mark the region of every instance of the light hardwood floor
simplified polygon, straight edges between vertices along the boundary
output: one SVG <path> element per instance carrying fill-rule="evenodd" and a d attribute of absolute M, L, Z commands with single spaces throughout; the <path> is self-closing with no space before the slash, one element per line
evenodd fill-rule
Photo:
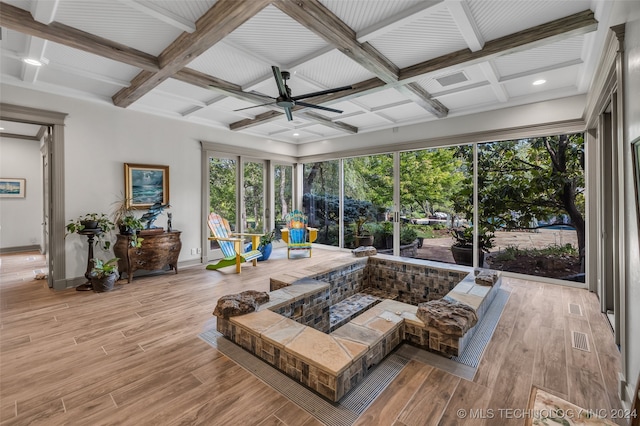
<path fill-rule="evenodd" d="M 121 280 L 116 291 L 105 293 L 48 290 L 44 281 L 35 281 L 33 270 L 45 267 L 43 257 L 31 252 L 1 256 L 0 270 L 0 424 L 141 425 L 196 424 L 219 425 L 320 425 L 312 416 L 197 337 L 200 332 L 216 326 L 212 312 L 219 296 L 249 289 L 269 291 L 268 275 L 304 270 L 314 271 L 314 265 L 326 265 L 347 253 L 314 249 L 312 258 L 286 260 L 286 251 L 279 248 L 268 262 L 261 262 L 255 268 L 246 263 L 240 276 L 235 274 L 233 266 L 222 271 L 206 271 L 203 266 L 184 268 L 178 273 L 136 278 L 130 285 Z M 358 420 L 357 425 L 524 425 L 521 411 L 526 409 L 532 384 L 588 409 L 621 408 L 616 394 L 616 378 L 620 360 L 608 323 L 599 311 L 597 297 L 587 291 L 523 280 L 505 279 L 502 287 L 511 295 L 472 382 L 413 360 Z M 586 332 L 591 352 L 571 349 L 570 331 Z M 569 313 L 569 303 L 580 304 L 583 316 Z M 470 419 L 471 410 L 484 415 L 493 419 Z M 458 410 L 464 410 L 468 417 L 462 419 Z"/>

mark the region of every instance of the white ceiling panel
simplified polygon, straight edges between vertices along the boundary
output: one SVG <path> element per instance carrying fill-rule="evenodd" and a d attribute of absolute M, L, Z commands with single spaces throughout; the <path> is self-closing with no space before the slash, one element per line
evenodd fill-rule
<path fill-rule="evenodd" d="M 159 91 L 147 94 L 137 101 L 136 100 L 136 105 L 142 107 L 158 109 L 177 114 L 181 114 L 185 111 L 193 108 L 194 104 L 183 98 L 178 97 L 174 97 L 167 93 Z"/>
<path fill-rule="evenodd" d="M 415 103 L 406 103 L 408 104 L 403 104 L 377 111 L 377 114 L 389 119 L 396 123 L 401 123 L 405 121 L 413 121 L 418 118 L 422 118 L 426 117 L 431 119 L 432 115 Z"/>
<path fill-rule="evenodd" d="M 71 1 L 60 1 L 56 10 L 55 20 L 64 24 L 134 48 L 153 55 L 159 55 L 164 49 L 169 44 L 184 31 L 178 29 L 117 1 L 109 0 L 75 0 Z"/>
<path fill-rule="evenodd" d="M 523 78 L 505 81 L 502 84 L 509 94 L 510 97 L 518 97 L 526 95 L 538 95 L 545 92 L 552 96 L 552 92 L 565 88 L 577 90 L 576 84 L 579 66 L 576 66 L 564 68 L 560 70 L 553 70 L 543 72 Z M 537 86 L 531 84 L 538 79 L 544 79 L 547 83 Z"/>
<path fill-rule="evenodd" d="M 369 42 L 372 45 L 399 67 L 402 68 L 455 51 L 467 48 L 467 45 L 448 9 L 440 7 L 437 11 Z"/>
<path fill-rule="evenodd" d="M 325 41 L 273 6 L 268 6 L 229 35 L 227 39 L 231 42 L 264 59 L 273 62 L 272 65 L 286 64 L 291 63 L 298 59 L 328 46 Z"/>
<path fill-rule="evenodd" d="M 492 40 L 515 33 L 526 28 L 532 27 L 586 10 L 590 8 L 591 2 L 583 0 L 529 0 L 507 1 L 467 0 L 478 27 L 486 41 Z"/>
<path fill-rule="evenodd" d="M 379 126 L 390 125 L 389 121 L 382 118 L 377 115 L 372 113 L 368 113 L 354 116 L 346 117 L 340 121 L 350 125 L 355 126 L 359 128 L 364 128 L 374 126 Z"/>
<path fill-rule="evenodd" d="M 0 47 L 4 50 L 12 51 L 19 55 L 26 53 L 28 49 L 30 37 L 21 33 L 3 28 L 2 29 L 2 40 L 0 40 Z"/>
<path fill-rule="evenodd" d="M 358 32 L 388 19 L 404 11 L 424 2 L 424 0 L 406 0 L 384 1 L 356 1 L 334 0 L 321 0 L 321 3 L 329 9 L 352 29 L 356 32 Z"/>
<path fill-rule="evenodd" d="M 42 66 L 38 71 L 38 81 L 42 83 L 46 83 L 84 93 L 90 97 L 96 96 L 109 100 L 114 93 L 114 89 L 119 89 L 112 84 L 107 82 L 97 80 L 88 76 L 78 74 L 74 75 L 70 78 L 69 69 L 59 69 L 55 67 Z"/>
<path fill-rule="evenodd" d="M 416 82 L 423 87 L 426 91 L 432 95 L 443 92 L 448 92 L 454 90 L 464 90 L 465 87 L 469 87 L 484 82 L 486 82 L 487 78 L 481 67 L 478 65 L 473 65 L 460 70 L 444 72 L 445 73 L 432 73 L 422 78 L 416 80 Z M 437 79 L 446 78 L 453 75 L 457 75 L 462 72 L 462 76 L 468 80 L 462 82 L 444 86 Z"/>
<path fill-rule="evenodd" d="M 362 105 L 370 109 L 382 107 L 386 105 L 393 104 L 403 101 L 407 99 L 404 95 L 400 94 L 396 89 L 391 88 L 375 93 L 367 95 L 357 98 L 357 102 Z"/>
<path fill-rule="evenodd" d="M 333 50 L 330 52 L 319 56 L 295 68 L 296 74 L 301 74 L 321 84 L 326 88 L 331 88 L 349 85 L 353 83 L 367 80 L 376 76 L 338 50 Z"/>
<path fill-rule="evenodd" d="M 154 0 L 154 4 L 174 14 L 191 21 L 195 22 L 211 8 L 216 2 L 215 0 L 190 0 L 186 1 L 166 0 Z"/>
<path fill-rule="evenodd" d="M 498 57 L 494 61 L 497 70 L 502 77 L 525 72 L 532 69 L 540 69 L 551 66 L 580 60 L 584 42 L 584 36 L 577 36 L 560 42 Z"/>
<path fill-rule="evenodd" d="M 494 90 L 489 86 L 481 86 L 469 90 L 447 94 L 443 96 L 439 96 L 438 100 L 444 104 L 450 111 L 454 112 L 455 110 L 467 107 L 473 107 L 485 104 L 498 102 Z"/>
<path fill-rule="evenodd" d="M 166 92 L 171 93 L 195 100 L 196 101 L 205 103 L 210 100 L 220 95 L 212 91 L 200 87 L 185 83 L 179 80 L 173 79 L 168 79 L 157 86 L 157 89 Z"/>
<path fill-rule="evenodd" d="M 247 55 L 241 53 L 226 44 L 223 42 L 216 44 L 188 64 L 188 68 L 193 69 L 206 74 L 215 76 L 226 81 L 242 86 L 264 75 L 265 71 L 263 64 L 260 62 L 252 59 Z"/>
<path fill-rule="evenodd" d="M 107 79 L 120 80 L 127 83 L 139 73 L 140 69 L 129 65 L 118 62 L 96 55 L 51 42 L 48 42 L 45 52 L 45 57 L 50 60 L 51 65 L 57 64 L 65 66 L 70 72 L 69 78 L 73 80 L 75 71 L 84 71 L 95 74 L 97 80 L 104 76 L 103 82 Z"/>
<path fill-rule="evenodd" d="M 20 78 L 23 67 L 26 66 L 20 59 L 12 57 L 3 57 L 0 63 L 0 70 L 5 77 L 3 82 L 6 82 L 6 77 Z"/>

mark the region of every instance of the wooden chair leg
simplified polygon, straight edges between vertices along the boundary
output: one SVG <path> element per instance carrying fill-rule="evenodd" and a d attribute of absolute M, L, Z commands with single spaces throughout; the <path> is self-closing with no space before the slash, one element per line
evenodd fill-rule
<path fill-rule="evenodd" d="M 240 256 L 238 254 L 236 257 L 236 273 L 239 274 L 241 273 L 241 265 L 242 261 Z"/>

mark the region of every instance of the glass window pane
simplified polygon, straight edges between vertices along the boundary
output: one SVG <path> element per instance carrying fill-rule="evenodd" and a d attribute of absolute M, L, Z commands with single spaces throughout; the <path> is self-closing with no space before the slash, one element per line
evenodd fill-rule
<path fill-rule="evenodd" d="M 582 134 L 574 134 L 478 144 L 478 169 L 479 219 L 482 229 L 495 229 L 495 237 L 487 261 L 489 267 L 519 273 L 578 281 L 584 281 L 585 214 L 584 181 L 584 143 Z"/>
<path fill-rule="evenodd" d="M 250 162 L 244 162 L 244 195 L 245 211 L 243 229 L 250 233 L 264 233 L 264 163 Z"/>
<path fill-rule="evenodd" d="M 344 160 L 344 245 L 348 248 L 373 245 L 380 252 L 393 254 L 393 224 L 392 220 L 393 200 L 393 156 L 389 154 L 381 155 L 350 158 Z"/>
<path fill-rule="evenodd" d="M 274 167 L 274 180 L 275 220 L 275 227 L 277 235 L 277 238 L 280 238 L 280 231 L 285 225 L 284 217 L 293 209 L 292 194 L 292 183 L 293 167 L 289 165 L 276 165 Z"/>
<path fill-rule="evenodd" d="M 472 145 L 420 150 L 400 153 L 400 187 L 402 228 L 401 233 L 401 243 L 406 245 L 411 237 L 416 237 L 418 241 L 418 250 L 402 250 L 400 255 L 450 263 L 455 263 L 451 248 L 454 242 L 451 228 L 465 225 L 471 219 L 473 210 Z"/>
<path fill-rule="evenodd" d="M 233 231 L 235 229 L 236 219 L 236 176 L 237 164 L 235 160 L 224 158 L 210 158 L 209 163 L 209 189 L 210 199 L 209 212 L 214 212 L 219 214 L 224 218 L 228 220 Z M 214 249 L 219 247 L 215 241 L 210 241 L 210 248 Z"/>
<path fill-rule="evenodd" d="M 308 215 L 309 226 L 318 228 L 318 234 L 317 243 L 338 246 L 339 242 L 339 160 L 329 161 L 305 164 L 303 168 L 303 210 Z"/>

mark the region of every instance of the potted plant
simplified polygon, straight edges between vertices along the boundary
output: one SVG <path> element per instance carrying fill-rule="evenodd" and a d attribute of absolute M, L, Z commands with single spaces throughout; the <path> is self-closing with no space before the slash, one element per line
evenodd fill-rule
<path fill-rule="evenodd" d="M 272 241 L 280 241 L 276 236 L 276 229 L 273 229 L 271 232 L 267 233 L 260 237 L 260 243 L 257 249 L 262 252 L 263 256 L 257 260 L 259 261 L 268 260 L 272 251 Z"/>
<path fill-rule="evenodd" d="M 355 243 L 356 247 L 365 246 L 372 246 L 374 239 L 372 234 L 370 230 L 367 225 L 368 218 L 364 216 L 361 216 L 354 222 L 355 226 Z"/>
<path fill-rule="evenodd" d="M 112 216 L 113 222 L 119 229 L 119 233 L 122 235 L 130 235 L 130 243 L 131 247 L 141 247 L 142 242 L 144 239 L 138 236 L 138 231 L 144 229 L 144 225 L 143 221 L 135 216 L 134 211 L 130 206 L 130 199 L 122 198 L 115 201 Z"/>
<path fill-rule="evenodd" d="M 96 241 L 103 250 L 108 250 L 111 245 L 111 241 L 106 237 L 115 227 L 114 223 L 103 213 L 88 213 L 70 221 L 65 227 L 67 232 L 65 236 L 73 233 L 77 233 L 81 234 L 85 231 L 95 231 L 95 235 Z"/>
<path fill-rule="evenodd" d="M 113 290 L 115 283 L 119 279 L 118 265 L 117 263 L 120 258 L 113 258 L 107 261 L 103 261 L 95 257 L 92 261 L 94 265 L 89 274 L 89 278 L 91 282 L 94 291 L 99 292 L 105 292 Z"/>
<path fill-rule="evenodd" d="M 451 232 L 454 242 L 451 248 L 455 263 L 469 266 L 473 266 L 473 227 L 467 226 L 456 228 L 452 228 Z M 489 252 L 489 249 L 493 247 L 493 242 L 495 237 L 494 233 L 486 228 L 480 227 L 478 234 L 478 246 L 479 248 L 478 263 L 481 268 L 484 262 L 484 254 Z"/>

